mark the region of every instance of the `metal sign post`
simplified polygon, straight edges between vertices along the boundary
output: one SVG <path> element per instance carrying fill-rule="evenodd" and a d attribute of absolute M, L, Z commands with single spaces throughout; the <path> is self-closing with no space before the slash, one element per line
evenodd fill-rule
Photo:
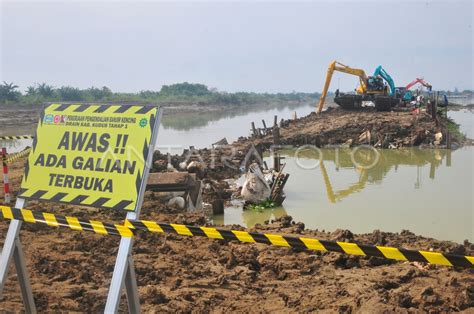
<path fill-rule="evenodd" d="M 127 301 L 130 313 L 140 313 L 140 306 L 137 286 L 131 253 L 133 242 L 133 238 L 122 238 L 120 244 L 115 265 L 112 279 L 104 313 L 116 313 L 118 310 L 123 286 L 125 285 L 126 291 Z M 127 219 L 136 219 L 134 213 L 127 214 Z"/>
<path fill-rule="evenodd" d="M 126 238 L 122 237 L 120 243 L 109 292 L 104 313 L 117 313 L 119 306 L 122 289 L 125 284 L 128 305 L 130 313 L 140 313 L 140 305 L 137 285 L 132 255 L 131 254 L 133 243 L 133 238 Z M 143 202 L 144 194 L 148 178 L 149 171 L 144 171 L 144 176 L 137 205 L 137 209 L 133 212 L 127 213 L 126 220 L 138 220 Z M 161 118 L 161 111 L 160 111 L 157 118 L 152 135 L 151 142 L 155 148 L 158 132 L 158 128 Z M 152 165 L 153 154 L 154 150 L 150 150 L 146 162 L 145 167 L 149 169 Z"/>
<path fill-rule="evenodd" d="M 16 270 L 21 289 L 22 297 L 26 313 L 36 313 L 36 309 L 29 279 L 27 272 L 25 260 L 23 251 L 19 237 L 22 221 L 15 219 L 11 221 L 0 258 L 0 296 L 2 295 L 7 276 L 11 259 L 13 256 Z M 26 206 L 26 202 L 23 198 L 18 198 L 15 205 L 15 208 L 22 208 Z"/>

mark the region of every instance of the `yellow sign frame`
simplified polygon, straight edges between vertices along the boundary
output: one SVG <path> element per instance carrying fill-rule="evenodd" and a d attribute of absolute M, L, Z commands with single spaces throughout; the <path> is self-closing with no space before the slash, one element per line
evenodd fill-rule
<path fill-rule="evenodd" d="M 136 211 L 140 197 L 146 186 L 144 180 L 148 155 L 153 148 L 152 137 L 159 124 L 160 110 L 159 106 L 131 105 L 81 104 L 49 104 L 43 109 L 32 145 L 32 150 L 25 166 L 25 172 L 18 197 L 29 199 L 52 201 L 70 204 L 130 211 Z"/>

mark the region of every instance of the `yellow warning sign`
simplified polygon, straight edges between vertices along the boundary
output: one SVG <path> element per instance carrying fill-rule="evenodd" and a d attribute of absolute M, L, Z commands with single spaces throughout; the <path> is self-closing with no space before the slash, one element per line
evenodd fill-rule
<path fill-rule="evenodd" d="M 159 108 L 154 106 L 126 105 L 56 104 L 46 106 L 42 113 L 32 145 L 32 149 L 25 167 L 25 172 L 18 197 L 45 200 L 97 207 L 127 210 L 132 211 L 136 209 L 139 196 L 146 184 L 143 180 L 144 175 L 148 170 L 146 164 L 149 153 L 153 148 L 152 138 L 157 129 Z"/>

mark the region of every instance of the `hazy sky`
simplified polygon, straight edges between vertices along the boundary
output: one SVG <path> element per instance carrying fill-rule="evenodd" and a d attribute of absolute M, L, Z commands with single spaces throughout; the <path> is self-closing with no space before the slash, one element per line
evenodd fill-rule
<path fill-rule="evenodd" d="M 393 77 L 397 86 L 403 86 L 418 76 L 423 76 L 437 89 L 474 89 L 473 76 L 473 1 L 383 1 L 283 2 L 186 2 L 175 3 L 139 2 L 25 2 L 1 0 L 1 80 L 17 83 L 23 90 L 34 83 L 47 82 L 55 86 L 68 85 L 82 88 L 105 85 L 116 91 L 159 90 L 163 84 L 187 81 L 198 82 L 227 91 L 288 92 L 293 90 L 312 92 L 322 90 L 328 65 L 331 60 L 337 60 L 348 65 L 365 69 L 370 74 L 380 63 Z M 342 74 L 336 74 L 330 89 L 348 90 L 356 87 L 358 78 Z"/>

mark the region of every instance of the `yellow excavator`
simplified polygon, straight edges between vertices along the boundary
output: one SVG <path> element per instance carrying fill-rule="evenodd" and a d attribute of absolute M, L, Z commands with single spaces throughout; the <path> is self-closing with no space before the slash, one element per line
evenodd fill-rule
<path fill-rule="evenodd" d="M 322 110 L 329 87 L 334 71 L 338 71 L 359 77 L 360 85 L 356 90 L 356 94 L 345 94 L 337 92 L 334 100 L 341 108 L 349 110 L 360 108 L 363 101 L 370 101 L 374 102 L 375 106 L 378 111 L 385 111 L 390 109 L 398 100 L 388 95 L 388 89 L 386 85 L 384 85 L 383 78 L 379 76 L 367 76 L 364 70 L 355 68 L 352 68 L 337 61 L 334 61 L 329 64 L 325 83 L 317 110 L 318 115 Z"/>

